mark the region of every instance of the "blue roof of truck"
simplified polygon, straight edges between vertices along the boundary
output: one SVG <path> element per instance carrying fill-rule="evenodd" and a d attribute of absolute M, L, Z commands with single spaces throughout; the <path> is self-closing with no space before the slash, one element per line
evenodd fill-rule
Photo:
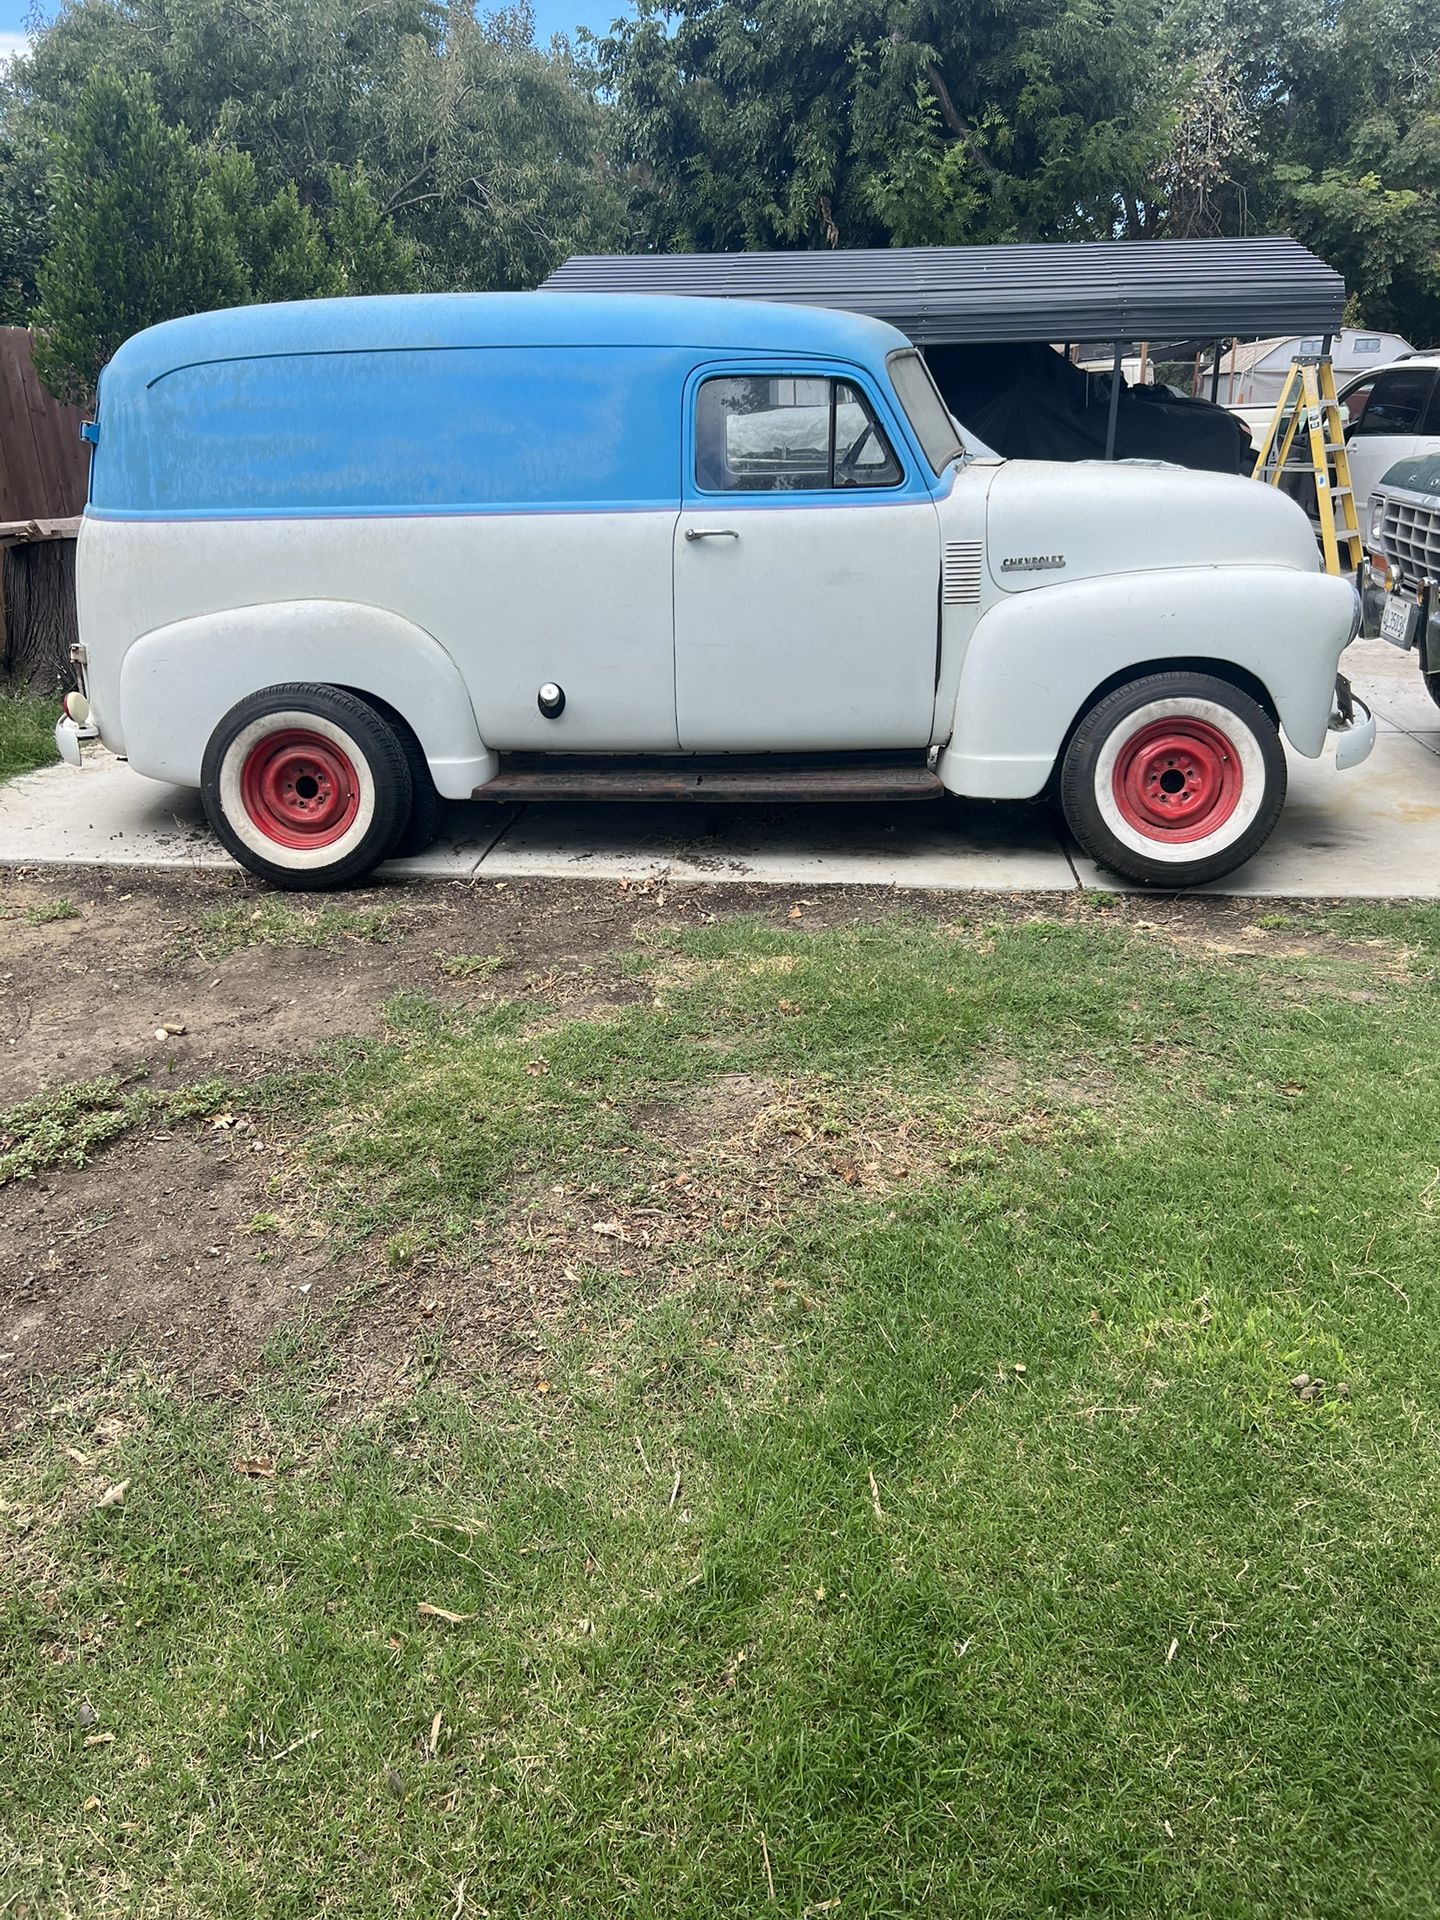
<path fill-rule="evenodd" d="M 373 296 L 247 306 L 178 318 L 147 329 L 122 344 L 105 372 L 106 386 L 150 384 L 180 367 L 213 361 L 313 353 L 468 347 L 694 347 L 699 349 L 820 353 L 871 364 L 910 342 L 889 324 L 863 316 L 822 309 L 757 302 L 658 295 L 560 295 L 548 293 L 461 293 Z"/>

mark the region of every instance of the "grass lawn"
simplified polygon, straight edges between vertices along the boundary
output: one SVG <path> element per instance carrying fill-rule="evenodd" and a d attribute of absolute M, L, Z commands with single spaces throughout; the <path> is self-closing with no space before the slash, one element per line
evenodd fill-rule
<path fill-rule="evenodd" d="M 0 782 L 51 763 L 57 758 L 53 737 L 59 706 L 57 696 L 9 692 L 0 687 Z"/>
<path fill-rule="evenodd" d="M 471 999 L 398 998 L 379 1039 L 329 1042 L 320 1063 L 232 1095 L 288 1139 L 290 1171 L 257 1235 L 323 1228 L 371 1286 L 413 1268 L 433 1290 L 404 1363 L 374 1389 L 337 1398 L 332 1329 L 317 1317 L 217 1398 L 133 1369 L 55 1389 L 4 1460 L 0 1632 L 0 1912 L 92 1916 L 635 1916 L 1433 1915 L 1440 1910 L 1440 1699 L 1436 1045 L 1440 916 L 1431 910 L 1270 919 L 1254 953 L 1109 918 L 1100 902 L 1081 919 L 788 930 L 725 922 L 649 939 L 616 961 L 624 996 L 538 1021 L 499 956 L 475 955 Z M 523 1306 L 538 1287 L 558 1288 L 483 1370 L 446 1365 L 445 1302 L 460 1290 Z M 64 1164 L 119 1092 L 0 1120 L 16 1168 Z M 119 1124 L 217 1125 L 214 1090 L 182 1111 L 138 1104 Z"/>

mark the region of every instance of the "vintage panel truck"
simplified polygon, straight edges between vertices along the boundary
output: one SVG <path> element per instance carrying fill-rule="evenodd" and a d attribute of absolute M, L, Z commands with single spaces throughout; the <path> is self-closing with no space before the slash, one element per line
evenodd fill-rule
<path fill-rule="evenodd" d="M 1286 793 L 1281 733 L 1311 757 L 1337 732 L 1340 765 L 1369 752 L 1374 721 L 1337 692 L 1337 664 L 1359 621 L 1355 588 L 1322 573 L 1300 508 L 1250 481 L 1151 466 L 1003 462 L 970 456 L 916 349 L 886 324 L 837 311 L 702 299 L 548 294 L 379 297 L 254 307 L 177 319 L 128 340 L 102 376 L 77 568 L 83 688 L 70 705 L 143 775 L 200 788 L 213 829 L 240 863 L 283 888 L 339 887 L 433 836 L 442 799 L 585 796 L 1029 798 L 1053 792 L 1079 845 L 1130 881 L 1183 887 L 1219 877 L 1249 857 L 1270 833 Z M 59 727 L 61 750 L 77 759 L 73 717 Z"/>

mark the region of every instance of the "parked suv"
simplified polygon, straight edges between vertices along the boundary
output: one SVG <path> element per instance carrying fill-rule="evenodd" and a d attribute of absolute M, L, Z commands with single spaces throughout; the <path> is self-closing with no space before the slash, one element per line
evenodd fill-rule
<path fill-rule="evenodd" d="M 1340 389 L 1339 396 L 1359 523 L 1363 531 L 1374 488 L 1398 461 L 1424 454 L 1440 454 L 1440 353 L 1424 353 L 1363 374 Z"/>
<path fill-rule="evenodd" d="M 1367 557 L 1362 570 L 1364 629 L 1367 637 L 1383 637 L 1404 650 L 1415 649 L 1425 686 L 1440 706 L 1440 553 L 1440 450 L 1406 460 L 1392 467 L 1375 489 L 1370 507 L 1366 541 Z"/>

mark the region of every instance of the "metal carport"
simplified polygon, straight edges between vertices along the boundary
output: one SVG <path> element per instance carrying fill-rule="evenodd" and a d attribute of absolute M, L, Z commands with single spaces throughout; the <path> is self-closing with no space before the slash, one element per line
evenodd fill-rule
<path fill-rule="evenodd" d="M 1129 342 L 1303 334 L 1328 336 L 1341 328 L 1346 289 L 1340 275 L 1294 239 L 1275 235 L 1261 238 L 932 247 L 707 255 L 573 256 L 546 279 L 544 289 L 592 293 L 660 293 L 752 298 L 844 308 L 887 320 L 919 345 L 1112 340 L 1116 374 Z M 1108 453 L 1113 452 L 1118 379 L 1113 387 Z"/>

